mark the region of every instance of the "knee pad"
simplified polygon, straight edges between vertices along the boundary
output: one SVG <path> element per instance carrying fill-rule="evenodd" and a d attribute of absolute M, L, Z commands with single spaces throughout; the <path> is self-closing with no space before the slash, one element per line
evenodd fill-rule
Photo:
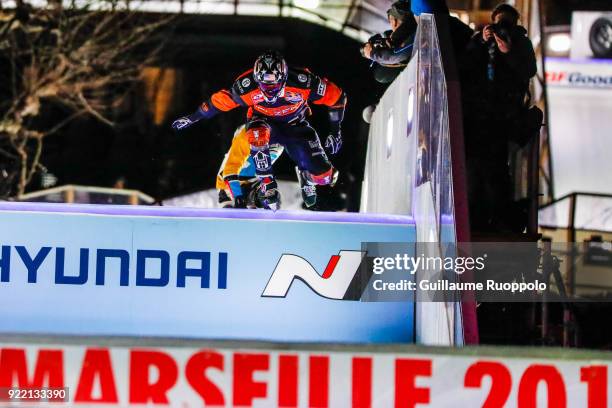
<path fill-rule="evenodd" d="M 306 172 L 306 176 L 309 181 L 314 184 L 321 185 L 329 185 L 333 186 L 336 182 L 339 174 L 338 170 L 332 167 L 329 170 L 323 173 L 316 175 Z"/>
<path fill-rule="evenodd" d="M 263 121 L 257 120 L 250 123 L 247 130 L 247 136 L 249 143 L 252 147 L 261 148 L 266 146 L 270 144 L 271 129 L 269 125 Z"/>

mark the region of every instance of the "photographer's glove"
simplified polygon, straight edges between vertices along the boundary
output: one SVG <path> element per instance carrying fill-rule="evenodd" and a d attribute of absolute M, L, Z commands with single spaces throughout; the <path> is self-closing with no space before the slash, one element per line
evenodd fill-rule
<path fill-rule="evenodd" d="M 186 128 L 190 126 L 196 122 L 192 121 L 189 117 L 181 117 L 176 120 L 172 123 L 172 127 L 175 131 L 179 131 Z"/>
<path fill-rule="evenodd" d="M 325 146 L 331 155 L 335 155 L 340 151 L 342 144 L 342 138 L 341 131 L 338 130 L 338 131 L 334 133 L 329 135 L 326 140 Z"/>

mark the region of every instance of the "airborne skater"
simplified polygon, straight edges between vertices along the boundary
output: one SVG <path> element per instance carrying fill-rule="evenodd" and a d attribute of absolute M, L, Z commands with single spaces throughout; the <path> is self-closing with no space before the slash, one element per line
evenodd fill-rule
<path fill-rule="evenodd" d="M 305 119 L 311 112 L 308 102 L 329 107 L 330 131 L 325 146 L 332 155 L 337 154 L 342 145 L 341 126 L 347 97 L 340 88 L 325 78 L 320 78 L 306 69 L 289 68 L 280 53 L 269 51 L 259 56 L 255 62 L 254 67 L 237 78 L 229 90 L 224 89 L 215 93 L 192 114 L 175 120 L 171 126 L 176 130 L 181 130 L 202 119 L 209 119 L 221 112 L 229 111 L 241 106 L 248 107 L 246 127 L 246 134 L 250 148 L 249 156 L 255 165 L 256 176 L 260 183 L 258 197 L 267 209 L 277 210 L 280 206 L 280 197 L 273 173 L 270 151 L 271 145 L 281 145 L 295 163 L 303 199 L 307 207 L 313 207 L 317 200 L 316 185 L 333 185 L 337 179 L 338 173 L 329 160 L 316 132 Z M 244 203 L 239 178 L 232 175 L 224 179 L 235 203 Z"/>

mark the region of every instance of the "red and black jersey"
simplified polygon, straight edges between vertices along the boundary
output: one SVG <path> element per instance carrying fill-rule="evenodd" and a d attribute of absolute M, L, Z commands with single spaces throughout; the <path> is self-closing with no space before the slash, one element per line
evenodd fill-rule
<path fill-rule="evenodd" d="M 321 78 L 306 69 L 300 69 L 290 68 L 286 84 L 276 101 L 272 103 L 266 101 L 254 78 L 252 69 L 239 76 L 234 82 L 230 89 L 224 89 L 213 94 L 210 99 L 202 104 L 201 110 L 210 118 L 220 111 L 228 111 L 241 106 L 248 107 L 247 117 L 262 116 L 280 122 L 290 122 L 299 121 L 305 117 L 309 111 L 309 103 L 325 105 L 334 110 L 344 110 L 346 98 L 342 90 L 332 82 L 325 78 Z"/>

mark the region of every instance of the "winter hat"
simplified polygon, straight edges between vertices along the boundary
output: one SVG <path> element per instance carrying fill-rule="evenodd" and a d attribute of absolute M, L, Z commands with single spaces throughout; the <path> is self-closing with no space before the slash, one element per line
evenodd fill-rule
<path fill-rule="evenodd" d="M 410 1 L 403 0 L 399 0 L 392 4 L 391 8 L 387 12 L 387 14 L 396 18 L 402 21 L 407 17 L 412 15 Z"/>

